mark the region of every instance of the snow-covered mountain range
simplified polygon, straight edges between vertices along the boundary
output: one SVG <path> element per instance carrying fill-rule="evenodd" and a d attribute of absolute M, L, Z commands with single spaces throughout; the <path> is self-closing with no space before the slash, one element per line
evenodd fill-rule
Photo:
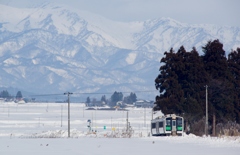
<path fill-rule="evenodd" d="M 15 8 L 3 5 L 0 6 L 0 87 L 15 87 L 23 90 L 40 94 L 56 93 L 60 93 L 68 91 L 82 93 L 98 92 L 101 93 L 118 91 L 131 92 L 151 90 L 155 90 L 154 81 L 159 72 L 160 63 L 159 62 L 165 51 L 169 51 L 172 46 L 177 51 L 182 44 L 189 52 L 194 45 L 201 55 L 201 46 L 205 45 L 208 40 L 218 39 L 222 42 L 227 53 L 240 46 L 240 27 L 219 27 L 212 25 L 194 25 L 184 24 L 169 18 L 162 18 L 144 21 L 130 22 L 124 22 L 112 21 L 103 17 L 91 13 L 73 9 L 66 6 L 53 4 L 47 4 L 34 8 Z M 153 99 L 157 92 L 140 93 L 136 95 L 139 97 Z"/>

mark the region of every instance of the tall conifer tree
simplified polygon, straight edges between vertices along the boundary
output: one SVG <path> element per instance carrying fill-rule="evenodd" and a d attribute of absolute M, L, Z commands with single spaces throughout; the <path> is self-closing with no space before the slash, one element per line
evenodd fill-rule
<path fill-rule="evenodd" d="M 237 50 L 230 53 L 229 52 L 228 59 L 228 65 L 229 69 L 232 74 L 233 77 L 234 91 L 230 92 L 232 93 L 234 98 L 234 103 L 236 116 L 236 120 L 239 124 L 240 122 L 240 48 L 237 48 Z"/>

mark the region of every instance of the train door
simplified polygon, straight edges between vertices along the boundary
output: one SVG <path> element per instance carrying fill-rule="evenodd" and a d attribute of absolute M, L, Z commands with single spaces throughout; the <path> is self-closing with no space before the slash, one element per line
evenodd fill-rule
<path fill-rule="evenodd" d="M 156 122 L 156 132 L 158 136 L 159 134 L 159 124 L 160 123 Z"/>
<path fill-rule="evenodd" d="M 175 132 L 176 134 L 176 120 L 172 120 L 172 132 Z"/>

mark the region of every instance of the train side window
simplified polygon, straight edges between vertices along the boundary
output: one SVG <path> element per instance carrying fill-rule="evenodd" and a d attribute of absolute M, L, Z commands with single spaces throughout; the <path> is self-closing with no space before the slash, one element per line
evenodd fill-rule
<path fill-rule="evenodd" d="M 163 122 L 159 122 L 159 127 L 163 127 Z"/>
<path fill-rule="evenodd" d="M 152 123 L 152 128 L 156 128 L 156 123 Z"/>

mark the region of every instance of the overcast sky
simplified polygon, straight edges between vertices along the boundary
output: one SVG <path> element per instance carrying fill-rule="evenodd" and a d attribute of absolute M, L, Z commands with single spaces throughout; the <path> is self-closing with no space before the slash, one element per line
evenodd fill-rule
<path fill-rule="evenodd" d="M 39 5 L 45 2 L 53 2 L 61 4 L 66 4 L 79 9 L 99 14 L 107 18 L 118 21 L 143 21 L 149 19 L 159 18 L 164 17 L 169 17 L 183 23 L 196 24 L 213 24 L 221 26 L 236 26 L 240 27 L 240 0 L 46 0 L 0 0 L 0 4 L 5 4 L 13 6 L 22 7 L 26 7 Z"/>

